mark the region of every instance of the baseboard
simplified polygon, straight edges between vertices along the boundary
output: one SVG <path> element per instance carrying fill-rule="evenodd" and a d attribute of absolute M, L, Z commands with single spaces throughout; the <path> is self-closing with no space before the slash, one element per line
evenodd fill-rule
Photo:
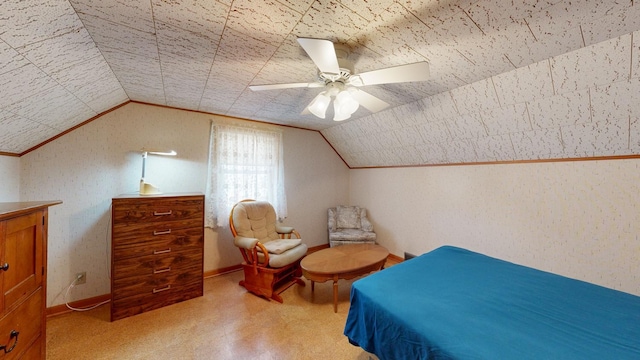
<path fill-rule="evenodd" d="M 239 265 L 235 265 L 228 267 L 212 270 L 204 272 L 204 278 L 207 278 L 215 276 L 221 275 L 240 270 L 242 269 L 242 265 L 238 264 Z M 308 248 L 308 254 L 312 253 L 325 248 L 327 248 L 330 246 L 327 244 L 317 246 Z"/>
<path fill-rule="evenodd" d="M 232 272 L 237 271 L 242 269 L 242 265 L 235 265 L 233 266 L 217 269 L 212 270 L 204 272 L 203 277 L 206 278 L 212 277 L 225 274 Z"/>
<path fill-rule="evenodd" d="M 324 249 L 329 247 L 329 244 L 325 244 L 321 245 L 308 248 L 307 254 L 308 254 Z"/>
<path fill-rule="evenodd" d="M 398 263 L 402 262 L 405 260 L 401 257 L 393 254 L 389 254 L 388 257 L 388 259 Z"/>
<path fill-rule="evenodd" d="M 329 244 L 324 244 L 318 246 L 312 247 L 311 246 L 308 250 L 308 254 L 327 248 L 329 248 Z M 405 259 L 399 256 L 390 253 L 387 258 L 393 262 L 398 263 L 399 263 L 404 261 Z"/>
<path fill-rule="evenodd" d="M 329 244 L 324 244 L 318 246 L 312 247 L 308 249 L 308 254 L 327 248 L 329 248 Z M 405 259 L 399 256 L 390 253 L 387 258 L 392 261 L 392 262 L 399 263 L 404 261 Z"/>
<path fill-rule="evenodd" d="M 98 296 L 68 303 L 69 305 L 75 308 L 87 308 L 101 303 L 110 299 L 112 294 L 106 294 Z M 242 265 L 235 265 L 233 266 L 217 269 L 204 272 L 203 277 L 208 278 L 240 270 L 242 269 Z M 72 312 L 65 304 L 62 304 L 46 308 L 46 313 L 47 317 L 50 317 Z M 308 253 L 312 253 L 329 247 L 329 243 L 317 246 L 311 247 L 308 249 Z M 399 263 L 403 261 L 403 258 L 389 253 L 388 259 Z"/>
<path fill-rule="evenodd" d="M 101 303 L 111 299 L 111 294 L 106 294 L 94 297 L 71 302 L 70 301 L 69 305 L 75 308 L 87 308 Z M 46 316 L 49 317 L 65 314 L 73 311 L 66 306 L 66 304 L 56 305 L 57 306 L 48 307 L 46 310 Z"/>

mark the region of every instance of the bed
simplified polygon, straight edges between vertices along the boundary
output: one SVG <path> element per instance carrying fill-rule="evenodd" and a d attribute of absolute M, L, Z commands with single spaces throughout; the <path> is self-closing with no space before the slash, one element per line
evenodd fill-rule
<path fill-rule="evenodd" d="M 383 359 L 619 359 L 640 359 L 640 297 L 588 283 L 514 264 L 457 247 L 444 246 L 354 282 L 351 291 L 351 303 L 344 331 L 350 342 Z"/>

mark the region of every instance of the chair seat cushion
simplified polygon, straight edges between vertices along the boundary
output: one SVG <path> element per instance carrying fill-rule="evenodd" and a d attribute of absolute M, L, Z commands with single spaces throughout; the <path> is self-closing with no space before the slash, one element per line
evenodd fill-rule
<path fill-rule="evenodd" d="M 274 268 L 278 268 L 283 267 L 292 263 L 298 260 L 304 256 L 307 252 L 307 244 L 302 243 L 297 246 L 286 251 L 280 254 L 269 254 L 269 266 Z M 257 255 L 261 258 L 261 252 Z"/>
<path fill-rule="evenodd" d="M 337 229 L 337 231 L 329 233 L 329 240 L 335 240 L 354 241 L 367 240 L 372 241 L 370 240 L 376 241 L 376 232 L 369 232 L 356 229 Z"/>
<path fill-rule="evenodd" d="M 280 254 L 301 244 L 302 239 L 277 239 L 275 240 L 271 240 L 264 243 L 263 244 L 267 250 L 271 254 Z"/>

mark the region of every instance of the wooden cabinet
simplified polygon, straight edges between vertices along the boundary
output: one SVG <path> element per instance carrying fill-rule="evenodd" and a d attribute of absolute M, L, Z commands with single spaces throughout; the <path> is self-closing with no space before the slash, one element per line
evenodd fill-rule
<path fill-rule="evenodd" d="M 26 202 L 0 203 L 0 287 L 2 291 L 0 295 L 0 359 L 44 359 L 46 355 L 46 274 L 47 240 L 48 207 L 60 203 L 60 201 L 49 201 L 45 202 Z"/>
<path fill-rule="evenodd" d="M 123 195 L 112 199 L 112 234 L 111 321 L 116 320 L 203 295 L 204 200 L 204 194 L 163 194 L 146 196 L 134 195 Z"/>

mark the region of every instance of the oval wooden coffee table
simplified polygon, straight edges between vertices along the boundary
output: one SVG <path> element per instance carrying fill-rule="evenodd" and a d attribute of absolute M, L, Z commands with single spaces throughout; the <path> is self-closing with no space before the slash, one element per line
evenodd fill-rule
<path fill-rule="evenodd" d="M 343 279 L 348 280 L 375 271 L 382 269 L 389 254 L 388 250 L 381 246 L 372 244 L 355 244 L 351 245 L 344 245 L 323 249 L 310 254 L 303 258 L 301 262 L 301 266 L 304 277 L 311 281 L 311 289 L 313 293 L 315 282 L 325 282 L 329 280 L 333 280 L 333 292 L 334 312 L 337 312 L 338 290 L 338 280 Z"/>

